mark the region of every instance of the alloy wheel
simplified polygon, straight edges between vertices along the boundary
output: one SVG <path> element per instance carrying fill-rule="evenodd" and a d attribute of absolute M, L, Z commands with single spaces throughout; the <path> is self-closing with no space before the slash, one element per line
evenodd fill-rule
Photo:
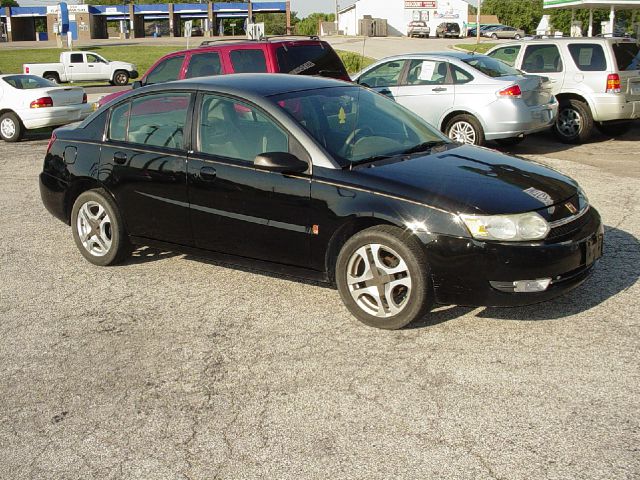
<path fill-rule="evenodd" d="M 123 73 L 118 73 L 115 79 L 117 84 L 122 85 L 126 84 L 128 79 L 126 75 Z"/>
<path fill-rule="evenodd" d="M 582 122 L 579 112 L 571 108 L 565 108 L 560 111 L 557 121 L 557 129 L 564 137 L 574 137 L 579 134 Z"/>
<path fill-rule="evenodd" d="M 110 251 L 112 243 L 113 236 L 111 220 L 107 212 L 103 206 L 94 201 L 88 201 L 80 207 L 78 212 L 76 229 L 77 227 L 78 236 L 83 246 L 91 255 L 99 257 L 106 255 Z"/>
<path fill-rule="evenodd" d="M 410 296 L 412 285 L 411 274 L 406 263 L 398 253 L 389 247 L 381 244 L 366 244 L 356 250 L 348 260 L 346 278 L 349 291 L 356 304 L 365 312 L 376 317 L 386 318 L 394 316 L 401 312 L 406 306 Z"/>
<path fill-rule="evenodd" d="M 465 121 L 458 121 L 452 125 L 449 131 L 449 137 L 453 140 L 457 142 L 468 144 L 475 144 L 477 139 L 476 132 L 473 126 L 469 123 Z"/>
<path fill-rule="evenodd" d="M 0 124 L 0 131 L 3 137 L 7 138 L 11 138 L 15 135 L 16 131 L 16 126 L 13 120 L 9 118 L 4 118 Z"/>

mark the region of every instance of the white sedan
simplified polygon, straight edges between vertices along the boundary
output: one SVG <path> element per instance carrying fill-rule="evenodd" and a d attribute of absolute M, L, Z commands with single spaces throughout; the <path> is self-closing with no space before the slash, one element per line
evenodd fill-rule
<path fill-rule="evenodd" d="M 61 87 L 43 78 L 33 75 L 15 74 L 13 75 L 0 75 L 0 136 L 4 141 L 13 142 L 20 140 L 26 130 L 59 126 L 84 119 L 92 112 L 91 105 L 87 103 L 87 96 L 82 87 Z"/>

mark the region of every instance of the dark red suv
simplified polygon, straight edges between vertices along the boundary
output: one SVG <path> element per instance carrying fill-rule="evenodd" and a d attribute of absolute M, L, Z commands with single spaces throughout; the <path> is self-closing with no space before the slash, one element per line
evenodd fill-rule
<path fill-rule="evenodd" d="M 169 53 L 154 63 L 140 80 L 133 84 L 133 88 L 147 85 L 197 77 L 237 73 L 281 73 L 324 76 L 350 81 L 350 78 L 340 58 L 329 44 L 316 37 L 297 38 L 287 37 L 269 37 L 264 40 L 258 41 L 227 39 L 203 41 L 199 48 Z M 98 105 L 102 106 L 126 92 L 120 91 L 108 95 L 99 100 Z"/>

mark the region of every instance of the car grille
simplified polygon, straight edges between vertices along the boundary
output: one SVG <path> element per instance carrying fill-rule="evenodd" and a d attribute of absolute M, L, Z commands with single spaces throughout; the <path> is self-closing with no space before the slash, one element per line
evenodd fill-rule
<path fill-rule="evenodd" d="M 586 225 L 591 222 L 594 217 L 594 209 L 589 208 L 585 213 L 574 220 L 568 223 L 554 227 L 550 231 L 546 239 L 553 239 L 565 236 L 575 231 L 580 229 Z"/>

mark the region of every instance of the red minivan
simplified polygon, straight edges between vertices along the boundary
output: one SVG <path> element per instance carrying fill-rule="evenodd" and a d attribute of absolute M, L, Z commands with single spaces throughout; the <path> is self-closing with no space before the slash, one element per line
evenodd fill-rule
<path fill-rule="evenodd" d="M 141 79 L 133 83 L 133 88 L 147 85 L 197 77 L 236 73 L 281 73 L 324 76 L 350 81 L 347 71 L 339 57 L 330 45 L 316 37 L 296 38 L 286 37 L 271 37 L 260 41 L 228 39 L 204 41 L 198 48 L 175 52 L 166 55 L 154 63 Z M 126 92 L 121 90 L 99 99 L 98 106 L 102 106 Z"/>

